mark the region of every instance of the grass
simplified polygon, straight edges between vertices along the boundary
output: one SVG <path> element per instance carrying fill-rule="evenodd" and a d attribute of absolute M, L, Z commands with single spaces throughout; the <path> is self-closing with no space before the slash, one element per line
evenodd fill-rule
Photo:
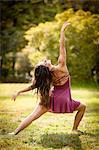
<path fill-rule="evenodd" d="M 18 97 L 16 101 L 11 101 L 11 95 L 20 88 L 27 86 L 27 84 L 0 84 L 0 150 L 54 150 L 52 149 L 59 150 L 98 150 L 99 148 L 99 121 L 98 117 L 99 111 L 98 105 L 99 107 L 99 96 L 98 87 L 94 86 L 81 85 L 77 86 L 73 85 L 71 91 L 73 99 L 79 100 L 87 105 L 86 113 L 83 119 L 80 124 L 79 129 L 86 132 L 85 133 L 85 134 L 79 136 L 79 135 L 70 134 L 69 131 L 71 130 L 73 123 L 74 118 L 76 111 L 72 114 L 57 114 L 47 113 L 37 120 L 35 121 L 29 126 L 17 135 L 15 136 L 9 136 L 8 133 L 13 131 L 21 122 L 25 117 L 33 111 L 38 101 L 36 95 L 35 95 L 31 92 L 25 94 Z"/>

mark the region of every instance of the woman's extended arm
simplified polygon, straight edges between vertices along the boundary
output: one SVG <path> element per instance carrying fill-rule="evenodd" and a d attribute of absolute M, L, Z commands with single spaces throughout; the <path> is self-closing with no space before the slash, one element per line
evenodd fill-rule
<path fill-rule="evenodd" d="M 66 27 L 71 23 L 65 22 L 62 27 L 61 29 L 60 38 L 60 54 L 58 60 L 58 64 L 61 66 L 65 65 L 66 59 L 66 55 L 65 42 L 65 32 L 64 34 Z"/>
<path fill-rule="evenodd" d="M 12 98 L 15 102 L 16 97 L 22 93 L 27 92 L 31 90 L 35 89 L 35 82 L 33 82 L 33 84 L 23 89 L 18 91 L 17 93 L 12 96 Z"/>

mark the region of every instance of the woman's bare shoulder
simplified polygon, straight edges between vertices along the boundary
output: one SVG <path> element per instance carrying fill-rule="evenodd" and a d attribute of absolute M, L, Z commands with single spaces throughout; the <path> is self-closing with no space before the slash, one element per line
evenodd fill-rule
<path fill-rule="evenodd" d="M 57 65 L 53 65 L 51 68 L 51 71 L 57 70 Z"/>
<path fill-rule="evenodd" d="M 65 72 L 69 72 L 68 69 L 67 65 L 65 65 L 62 67 L 59 66 L 61 65 L 54 65 L 52 69 L 53 70 L 57 70 Z"/>

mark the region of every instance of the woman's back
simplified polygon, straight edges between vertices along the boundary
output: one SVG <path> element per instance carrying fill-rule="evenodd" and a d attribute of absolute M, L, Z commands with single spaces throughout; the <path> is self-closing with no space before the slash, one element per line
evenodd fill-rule
<path fill-rule="evenodd" d="M 61 68 L 57 66 L 53 66 L 51 70 L 52 76 L 52 81 L 54 86 L 59 86 L 65 84 L 68 79 L 69 75 L 70 77 L 69 72 L 67 66 L 65 66 L 62 68 Z"/>

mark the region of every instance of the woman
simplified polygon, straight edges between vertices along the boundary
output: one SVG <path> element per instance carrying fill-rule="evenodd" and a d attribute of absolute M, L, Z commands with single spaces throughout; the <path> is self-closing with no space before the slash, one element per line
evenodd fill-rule
<path fill-rule="evenodd" d="M 77 111 L 77 114 L 76 114 L 72 130 L 78 133 L 82 131 L 78 130 L 78 126 L 85 112 L 85 110 L 86 106 L 78 101 L 76 101 L 71 98 L 70 85 L 70 75 L 68 69 L 66 65 L 66 57 L 65 40 L 65 36 L 64 32 L 67 27 L 70 23 L 66 22 L 65 22 L 62 27 L 61 29 L 60 38 L 60 52 L 58 60 L 58 65 L 52 65 L 50 60 L 46 60 L 48 59 L 42 61 L 35 67 L 34 76 L 33 82 L 32 85 L 24 89 L 17 92 L 12 98 L 15 102 L 16 97 L 22 93 L 25 92 L 32 90 L 36 88 L 37 88 L 37 92 L 41 93 L 40 94 L 40 101 L 39 103 L 33 112 L 23 120 L 23 121 L 15 131 L 9 134 L 15 135 L 25 128 L 35 120 L 45 113 L 47 112 L 60 113 L 72 113 L 73 111 Z"/>

